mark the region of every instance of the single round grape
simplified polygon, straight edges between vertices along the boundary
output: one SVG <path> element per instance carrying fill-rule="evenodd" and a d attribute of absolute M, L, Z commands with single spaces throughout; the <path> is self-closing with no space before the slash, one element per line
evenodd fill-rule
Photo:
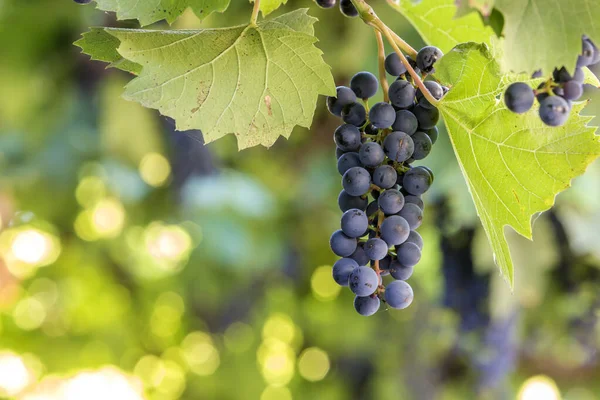
<path fill-rule="evenodd" d="M 412 155 L 414 151 L 414 142 L 408 134 L 398 131 L 390 133 L 384 140 L 383 145 L 384 152 L 390 160 L 398 162 L 403 162 L 409 159 Z"/>
<path fill-rule="evenodd" d="M 392 105 L 401 109 L 405 109 L 413 105 L 416 93 L 416 91 L 412 84 L 407 81 L 403 80 L 397 80 L 391 84 L 388 90 L 388 94 L 390 101 Z"/>
<path fill-rule="evenodd" d="M 373 174 L 372 180 L 375 185 L 379 187 L 384 189 L 388 189 L 395 185 L 397 180 L 397 173 L 395 169 L 391 166 L 387 165 L 383 165 L 377 168 L 376 168 Z"/>
<path fill-rule="evenodd" d="M 364 247 L 366 255 L 372 260 L 381 260 L 387 255 L 389 248 L 386 242 L 379 238 L 375 237 L 368 240 Z"/>
<path fill-rule="evenodd" d="M 403 194 L 398 191 L 393 189 L 388 189 L 381 194 L 377 201 L 379 207 L 386 215 L 390 215 L 398 213 L 403 207 L 405 203 Z"/>
<path fill-rule="evenodd" d="M 577 101 L 583 94 L 583 87 L 582 83 L 578 82 L 577 80 L 573 79 L 563 84 L 563 97 L 567 100 Z"/>
<path fill-rule="evenodd" d="M 433 144 L 429 136 L 425 133 L 421 131 L 418 131 L 411 137 L 414 143 L 414 151 L 412 157 L 416 160 L 421 160 L 427 157 L 431 151 Z"/>
<path fill-rule="evenodd" d="M 404 281 L 409 279 L 412 275 L 414 271 L 414 266 L 410 266 L 410 267 L 402 265 L 401 263 L 394 259 L 390 266 L 390 275 L 395 279 Z"/>
<path fill-rule="evenodd" d="M 549 126 L 560 126 L 566 123 L 569 116 L 570 108 L 566 100 L 559 96 L 549 96 L 540 103 L 539 114 L 542 121 Z"/>
<path fill-rule="evenodd" d="M 357 238 L 363 236 L 367 232 L 368 226 L 368 219 L 366 215 L 362 210 L 356 209 L 350 209 L 344 213 L 341 219 L 341 230 L 349 237 L 353 238 Z"/>
<path fill-rule="evenodd" d="M 397 259 L 401 264 L 409 267 L 414 266 L 420 261 L 421 257 L 421 251 L 418 246 L 414 243 L 410 242 L 405 242 L 397 247 L 396 245 Z"/>
<path fill-rule="evenodd" d="M 334 7 L 336 4 L 336 0 L 315 0 L 316 4 L 322 8 L 327 9 Z"/>
<path fill-rule="evenodd" d="M 345 190 L 342 190 L 338 197 L 338 203 L 339 207 L 342 212 L 348 211 L 350 209 L 355 209 L 366 210 L 368 205 L 368 198 L 363 198 L 359 196 L 352 196 L 348 194 Z"/>
<path fill-rule="evenodd" d="M 432 144 L 435 144 L 439 136 L 439 132 L 437 128 L 438 127 L 434 127 L 424 132 L 430 137 Z"/>
<path fill-rule="evenodd" d="M 380 300 L 377 296 L 373 295 L 374 296 L 366 296 L 362 297 L 357 295 L 354 300 L 354 308 L 360 315 L 365 316 L 371 316 L 375 314 L 378 310 L 380 306 Z"/>
<path fill-rule="evenodd" d="M 406 172 L 403 179 L 403 188 L 409 193 L 416 196 L 421 195 L 427 191 L 431 185 L 432 181 L 432 176 L 424 169 L 418 168 L 414 168 Z"/>
<path fill-rule="evenodd" d="M 375 128 L 382 129 L 386 129 L 392 126 L 396 118 L 396 113 L 393 107 L 389 104 L 385 102 L 379 102 L 372 106 L 369 112 L 369 119 L 371 123 Z"/>
<path fill-rule="evenodd" d="M 357 243 L 356 239 L 351 238 L 346 235 L 340 230 L 333 233 L 330 239 L 330 246 L 333 252 L 337 255 L 341 257 L 347 257 L 351 255 L 356 249 Z"/>
<path fill-rule="evenodd" d="M 411 230 L 409 235 L 406 241 L 407 242 L 413 243 L 418 246 L 420 250 L 422 250 L 424 245 L 423 239 L 419 233 L 417 231 Z"/>
<path fill-rule="evenodd" d="M 445 93 L 442 88 L 437 82 L 433 81 L 425 81 L 424 83 L 425 87 L 429 90 L 430 94 L 437 100 L 441 99 Z M 427 100 L 419 88 L 416 94 L 417 100 L 420 105 L 425 108 L 434 108 L 434 106 Z"/>
<path fill-rule="evenodd" d="M 360 161 L 364 166 L 369 167 L 377 167 L 383 162 L 385 158 L 385 154 L 383 150 L 379 144 L 375 142 L 369 142 L 362 145 L 359 151 L 359 155 Z"/>
<path fill-rule="evenodd" d="M 534 102 L 535 95 L 531 87 L 525 83 L 521 82 L 517 82 L 510 85 L 506 90 L 504 96 L 504 102 L 509 110 L 515 113 L 521 114 L 530 110 Z"/>
<path fill-rule="evenodd" d="M 367 99 L 375 95 L 378 89 L 379 82 L 375 76 L 371 73 L 367 71 L 363 71 L 356 74 L 351 78 L 350 86 L 358 98 Z"/>
<path fill-rule="evenodd" d="M 405 67 L 397 53 L 393 52 L 388 54 L 384 62 L 385 68 L 388 74 L 392 75 L 397 77 L 406 73 L 407 71 Z"/>
<path fill-rule="evenodd" d="M 339 149 L 345 152 L 349 152 L 358 151 L 362 144 L 361 139 L 361 133 L 359 129 L 355 126 L 348 124 L 344 124 L 335 129 L 334 135 L 334 141 Z"/>
<path fill-rule="evenodd" d="M 379 209 L 377 200 L 375 200 L 368 204 L 366 211 L 366 213 L 368 217 L 372 217 Z"/>
<path fill-rule="evenodd" d="M 386 288 L 384 298 L 388 305 L 393 308 L 398 309 L 404 309 L 408 307 L 413 301 L 414 295 L 413 291 L 410 285 L 404 281 L 400 280 L 396 280 L 388 284 Z"/>
<path fill-rule="evenodd" d="M 370 175 L 368 171 L 361 167 L 353 167 L 346 171 L 342 178 L 342 185 L 344 189 L 349 195 L 354 196 L 361 196 L 365 194 L 369 191 L 371 183 Z"/>
<path fill-rule="evenodd" d="M 364 246 L 365 242 L 359 242 L 355 251 L 354 252 L 349 258 L 353 259 L 360 266 L 367 266 L 370 261 L 364 250 Z"/>
<path fill-rule="evenodd" d="M 582 38 L 582 51 L 581 55 L 577 58 L 577 67 L 579 68 L 586 67 L 592 64 L 594 60 L 594 47 L 592 43 L 588 40 L 586 38 Z"/>
<path fill-rule="evenodd" d="M 409 195 L 405 195 L 405 204 L 407 204 L 409 203 L 417 205 L 422 210 L 424 210 L 424 204 L 422 199 L 421 196 Z"/>
<path fill-rule="evenodd" d="M 346 124 L 350 124 L 355 126 L 360 127 L 364 125 L 366 121 L 366 112 L 365 107 L 361 104 L 356 102 L 346 105 L 342 109 L 341 115 L 343 120 Z"/>
<path fill-rule="evenodd" d="M 380 228 L 381 234 L 381 238 L 390 246 L 395 245 L 399 245 L 405 242 L 409 236 L 410 232 L 410 227 L 407 221 L 403 218 L 397 215 L 393 215 L 384 219 L 383 223 L 382 223 Z"/>
<path fill-rule="evenodd" d="M 419 128 L 422 130 L 426 130 L 431 129 L 436 126 L 439 119 L 439 112 L 437 108 L 430 108 L 432 109 L 425 108 L 419 105 L 414 107 L 413 112 L 417 119 L 419 124 Z"/>
<path fill-rule="evenodd" d="M 404 132 L 410 136 L 412 136 L 417 130 L 418 126 L 418 122 L 416 117 L 411 111 L 405 110 L 398 110 L 396 114 L 395 120 L 392 126 L 393 131 L 399 131 Z"/>
<path fill-rule="evenodd" d="M 411 230 L 417 229 L 421 226 L 423 218 L 423 210 L 416 204 L 409 203 L 405 204 L 401 211 L 397 214 L 402 217 L 407 221 L 409 225 Z"/>
<path fill-rule="evenodd" d="M 369 296 L 374 293 L 377 289 L 379 284 L 379 278 L 376 272 L 372 268 L 365 266 L 360 266 L 354 269 L 350 274 L 349 279 L 349 288 L 355 295 L 363 297 L 365 296 Z"/>
<path fill-rule="evenodd" d="M 359 14 L 358 10 L 355 7 L 352 3 L 351 0 L 340 0 L 340 4 L 339 5 L 341 13 L 346 16 L 349 17 L 353 18 L 358 16 Z"/>
<path fill-rule="evenodd" d="M 357 166 L 361 167 L 362 165 L 360 161 L 359 154 L 356 152 L 348 152 L 339 157 L 337 164 L 338 172 L 342 175 L 349 169 Z"/>
<path fill-rule="evenodd" d="M 444 55 L 439 48 L 432 46 L 427 46 L 418 51 L 416 59 L 416 64 L 419 69 L 427 74 L 435 72 L 434 65 L 438 59 L 439 59 Z"/>
<path fill-rule="evenodd" d="M 354 103 L 358 100 L 355 94 L 349 87 L 344 86 L 340 86 L 335 89 L 337 93 L 335 97 L 331 96 L 327 97 L 327 107 L 331 114 L 336 116 L 341 117 L 341 113 L 344 106 Z"/>
<path fill-rule="evenodd" d="M 355 260 L 348 258 L 342 258 L 334 263 L 332 271 L 333 278 L 336 283 L 341 286 L 348 286 L 350 273 L 359 266 Z"/>
<path fill-rule="evenodd" d="M 364 129 L 365 134 L 370 135 L 375 135 L 379 134 L 379 129 L 373 126 L 374 125 L 370 123 L 366 125 Z"/>

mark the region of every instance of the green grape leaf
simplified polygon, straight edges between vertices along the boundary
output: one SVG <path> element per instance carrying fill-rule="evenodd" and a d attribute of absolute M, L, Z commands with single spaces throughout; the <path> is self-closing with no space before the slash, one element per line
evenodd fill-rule
<path fill-rule="evenodd" d="M 446 53 L 458 44 L 471 41 L 476 42 L 490 43 L 490 38 L 495 35 L 491 27 L 485 26 L 480 16 L 476 13 L 470 13 L 459 18 L 455 18 L 457 11 L 455 0 L 429 0 L 414 4 L 409 0 L 387 0 L 390 5 L 408 19 L 426 43 L 436 46 Z"/>
<path fill-rule="evenodd" d="M 266 16 L 277 9 L 282 5 L 287 3 L 288 0 L 261 0 L 260 7 L 260 11 L 262 12 L 263 16 Z M 248 0 L 253 4 L 254 0 Z"/>
<path fill-rule="evenodd" d="M 554 128 L 545 126 L 539 118 L 536 107 L 525 114 L 514 114 L 506 108 L 502 99 L 502 94 L 508 84 L 523 78 L 523 75 L 502 75 L 499 67 L 486 44 L 465 43 L 458 46 L 440 60 L 436 67 L 436 79 L 452 88 L 439 104 L 439 109 L 444 119 L 458 161 L 495 256 L 496 261 L 504 277 L 513 285 L 513 265 L 503 228 L 508 225 L 527 238 L 532 239 L 531 219 L 534 215 L 549 209 L 553 205 L 556 195 L 570 186 L 571 180 L 584 172 L 589 164 L 600 155 L 600 137 L 595 135 L 596 128 L 585 126 L 592 118 L 579 115 L 585 103 L 574 103 L 571 116 L 565 126 Z"/>
<path fill-rule="evenodd" d="M 167 20 L 170 24 L 189 7 L 193 10 L 198 17 L 202 19 L 214 12 L 222 12 L 226 10 L 229 5 L 230 0 L 96 0 L 98 8 L 104 11 L 108 11 L 115 12 L 118 19 L 122 20 L 127 19 L 137 19 L 143 27 L 161 20 Z"/>
<path fill-rule="evenodd" d="M 581 51 L 581 34 L 586 34 L 598 43 L 600 39 L 600 0 L 571 0 L 567 1 L 555 0 L 496 0 L 496 6 L 504 15 L 505 57 L 503 61 L 503 67 L 507 70 L 530 73 L 541 68 L 545 73 L 549 73 L 556 67 L 566 66 L 570 70 L 574 68 L 578 55 Z"/>
<path fill-rule="evenodd" d="M 220 29 L 172 31 L 153 31 L 104 28 L 119 43 L 118 52 L 123 59 L 143 67 L 138 77 L 126 86 L 124 96 L 127 100 L 136 101 L 147 107 L 158 109 L 162 114 L 174 118 L 179 130 L 200 129 L 207 143 L 231 133 L 235 134 L 240 149 L 258 145 L 271 146 L 279 136 L 289 137 L 295 125 L 310 127 L 313 117 L 318 95 L 336 95 L 335 86 L 330 68 L 322 59 L 322 52 L 316 47 L 313 26 L 317 19 L 310 17 L 304 8 L 267 21 L 262 21 L 257 25 L 246 25 Z M 115 62 L 114 54 L 107 51 L 105 39 L 100 35 L 101 41 L 96 44 L 86 41 L 84 48 L 94 58 Z"/>
<path fill-rule="evenodd" d="M 118 39 L 110 34 L 103 28 L 92 28 L 90 31 L 83 34 L 81 39 L 73 43 L 82 49 L 84 53 L 91 55 L 92 60 L 96 60 L 110 63 L 108 67 L 117 68 L 137 75 L 141 72 L 142 66 L 125 59 L 118 53 L 117 49 L 120 43 Z"/>

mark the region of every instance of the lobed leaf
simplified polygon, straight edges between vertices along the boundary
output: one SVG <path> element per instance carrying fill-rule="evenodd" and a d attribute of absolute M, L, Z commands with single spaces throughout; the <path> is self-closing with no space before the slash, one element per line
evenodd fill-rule
<path fill-rule="evenodd" d="M 502 64 L 507 70 L 530 73 L 541 68 L 545 73 L 549 73 L 556 67 L 566 66 L 571 71 L 575 66 L 576 60 L 582 49 L 581 38 L 583 34 L 589 35 L 596 43 L 600 42 L 600 0 L 496 0 L 496 6 L 504 15 L 505 57 Z"/>
<path fill-rule="evenodd" d="M 445 53 L 449 51 L 458 44 L 471 41 L 490 44 L 490 38 L 495 35 L 491 27 L 485 26 L 480 16 L 476 13 L 470 13 L 459 18 L 455 18 L 457 11 L 455 0 L 429 0 L 415 4 L 408 0 L 388 0 L 389 4 L 408 19 L 426 43 L 437 46 Z"/>
<path fill-rule="evenodd" d="M 138 77 L 126 86 L 124 97 L 148 107 L 158 109 L 162 114 L 174 118 L 179 130 L 200 129 L 207 143 L 231 133 L 236 135 L 240 149 L 258 145 L 271 146 L 279 136 L 289 137 L 295 125 L 310 127 L 318 95 L 335 95 L 335 86 L 329 66 L 322 60 L 322 52 L 316 47 L 313 26 L 316 20 L 308 15 L 305 10 L 298 10 L 273 19 L 260 22 L 257 26 L 249 25 L 220 29 L 173 31 L 154 31 L 105 28 L 106 32 L 118 40 L 118 52 L 125 60 L 143 67 Z M 109 52 L 103 34 L 86 37 L 82 47 L 94 58 L 115 63 L 115 55 Z M 102 39 L 97 43 L 91 43 L 93 38 Z"/>
<path fill-rule="evenodd" d="M 571 179 L 585 172 L 588 165 L 600 155 L 600 139 L 595 134 L 596 128 L 585 125 L 592 119 L 579 115 L 585 103 L 576 103 L 573 107 L 572 114 L 566 126 L 555 128 L 545 126 L 541 121 L 535 108 L 522 115 L 512 113 L 505 106 L 501 97 L 507 85 L 518 77 L 502 75 L 499 66 L 485 44 L 466 43 L 458 46 L 440 60 L 436 67 L 436 78 L 452 89 L 440 102 L 439 108 L 444 120 L 461 169 L 467 183 L 484 228 L 503 276 L 513 285 L 513 265 L 503 228 L 508 225 L 527 238 L 532 238 L 531 220 L 534 215 L 549 209 L 553 204 L 556 195 L 570 186 Z"/>

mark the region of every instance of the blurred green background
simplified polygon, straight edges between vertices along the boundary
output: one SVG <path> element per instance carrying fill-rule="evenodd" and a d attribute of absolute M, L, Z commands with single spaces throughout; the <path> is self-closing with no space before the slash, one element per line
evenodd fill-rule
<path fill-rule="evenodd" d="M 426 198 L 426 222 L 420 230 L 425 240 L 424 256 L 411 281 L 416 299 L 406 311 L 383 310 L 368 319 L 358 315 L 352 306 L 353 294 L 336 286 L 330 274 L 335 258 L 328 248 L 329 234 L 338 227 L 340 214 L 336 199 L 340 188 L 332 133 L 339 121 L 327 114 L 321 97 L 312 130 L 297 129 L 289 141 L 280 139 L 272 149 L 255 148 L 238 153 L 233 136 L 204 147 L 200 132 L 174 132 L 172 121 L 119 97 L 130 76 L 90 60 L 71 44 L 91 25 L 135 27 L 135 22 L 118 22 L 109 14 L 65 0 L 0 0 L 0 397 L 19 400 L 256 399 L 265 400 L 318 399 L 445 399 L 591 400 L 600 398 L 600 227 L 600 164 L 596 164 L 557 200 L 558 206 L 536 219 L 533 243 L 509 233 L 516 266 L 516 286 L 512 293 L 499 275 L 443 128 L 427 164 L 436 172 L 436 183 Z M 290 1 L 279 13 L 306 6 L 321 20 L 316 27 L 319 44 L 340 85 L 359 70 L 377 71 L 375 38 L 361 21 L 344 19 L 337 10 L 319 10 L 310 0 Z M 177 28 L 225 26 L 248 21 L 251 6 L 245 1 L 234 1 L 225 15 L 213 15 L 201 24 L 188 12 L 175 23 Z M 382 17 L 416 48 L 423 44 L 409 25 L 379 2 Z"/>

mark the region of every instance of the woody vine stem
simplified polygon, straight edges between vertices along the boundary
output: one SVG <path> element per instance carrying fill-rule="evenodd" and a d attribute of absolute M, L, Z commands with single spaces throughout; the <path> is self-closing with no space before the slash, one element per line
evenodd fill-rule
<path fill-rule="evenodd" d="M 416 58 L 417 51 L 396 34 L 377 16 L 372 7 L 363 0 L 350 0 L 358 11 L 361 18 L 366 24 L 371 26 L 378 32 L 384 36 L 398 55 L 401 61 L 424 96 L 433 106 L 437 106 L 438 102 L 429 91 L 424 84 L 422 80 L 410 64 L 403 52 L 408 53 L 411 57 Z"/>

